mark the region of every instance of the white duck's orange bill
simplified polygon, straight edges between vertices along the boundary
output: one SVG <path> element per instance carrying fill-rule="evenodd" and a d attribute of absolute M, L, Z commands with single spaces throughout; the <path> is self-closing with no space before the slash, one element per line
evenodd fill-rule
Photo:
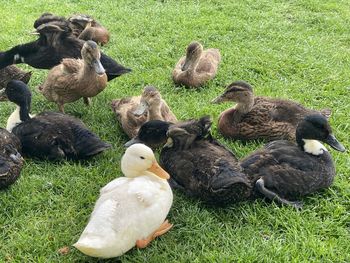
<path fill-rule="evenodd" d="M 159 177 L 163 179 L 170 179 L 170 175 L 162 168 L 159 165 L 155 160 L 152 164 L 152 166 L 148 169 L 147 169 L 148 171 L 153 173 Z"/>

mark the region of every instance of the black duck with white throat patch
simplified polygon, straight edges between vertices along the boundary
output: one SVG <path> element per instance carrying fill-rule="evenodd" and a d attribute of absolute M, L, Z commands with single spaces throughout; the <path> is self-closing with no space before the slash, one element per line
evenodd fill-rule
<path fill-rule="evenodd" d="M 31 94 L 27 85 L 20 81 L 10 81 L 5 90 L 5 94 L 8 100 L 9 100 L 17 105 L 17 109 L 9 118 L 7 127 L 11 128 L 12 132 L 20 139 L 22 147 L 23 154 L 30 157 L 35 157 L 43 159 L 57 160 L 66 158 L 71 159 L 84 159 L 98 154 L 111 147 L 111 145 L 102 141 L 97 135 L 87 129 L 83 122 L 75 118 L 68 115 L 56 112 L 43 112 L 34 116 L 29 115 L 31 100 Z"/>
<path fill-rule="evenodd" d="M 240 162 L 244 171 L 255 184 L 255 192 L 261 194 L 267 198 L 283 204 L 291 205 L 298 208 L 302 206 L 301 202 L 295 200 L 300 197 L 328 187 L 332 184 L 335 174 L 335 166 L 329 151 L 319 142 L 327 143 L 333 148 L 341 152 L 345 151 L 344 146 L 337 141 L 327 120 L 324 116 L 317 114 L 306 116 L 298 125 L 296 131 L 296 140 L 297 144 L 284 140 L 274 141 L 265 145 L 262 149 L 258 150 L 242 160 Z"/>

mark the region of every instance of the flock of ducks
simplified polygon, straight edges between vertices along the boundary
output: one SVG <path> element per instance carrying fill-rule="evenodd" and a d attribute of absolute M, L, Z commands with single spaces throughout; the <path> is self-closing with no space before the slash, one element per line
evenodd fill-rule
<path fill-rule="evenodd" d="M 255 97 L 251 85 L 243 81 L 236 81 L 229 85 L 221 95 L 214 99 L 211 103 L 236 102 L 235 106 L 224 111 L 219 115 L 218 130 L 223 136 L 236 140 L 246 140 L 263 139 L 271 142 L 239 161 L 233 152 L 213 137 L 210 132 L 212 122 L 209 116 L 179 122 L 155 86 L 146 86 L 140 96 L 115 99 L 110 103 L 117 120 L 130 139 L 125 145 L 127 149 L 121 161 L 121 168 L 125 177 L 117 178 L 102 188 L 87 226 L 74 246 L 87 255 L 106 258 L 119 256 L 136 246 L 143 249 L 155 238 L 167 232 L 173 226 L 166 218 L 171 207 L 173 198 L 172 188 L 178 189 L 191 197 L 198 198 L 206 203 L 221 206 L 261 197 L 298 208 L 302 206 L 300 197 L 331 186 L 335 175 L 335 168 L 331 155 L 321 142 L 328 144 L 336 150 L 343 152 L 346 148 L 337 141 L 327 120 L 332 112 L 328 109 L 318 111 L 307 108 L 293 101 L 263 97 Z M 113 146 L 103 141 L 77 118 L 64 114 L 64 105 L 82 98 L 88 106 L 92 98 L 104 90 L 109 81 L 131 71 L 100 51 L 98 45 L 108 44 L 109 34 L 106 28 L 88 15 L 76 15 L 66 18 L 44 12 L 35 22 L 34 26 L 38 39 L 29 43 L 19 45 L 0 53 L 0 100 L 8 100 L 16 105 L 15 111 L 9 116 L 6 129 L 0 129 L 0 188 L 5 188 L 14 183 L 19 176 L 23 163 L 22 154 L 27 157 L 53 160 L 68 159 L 78 160 L 91 157 Z M 195 88 L 200 87 L 215 76 L 221 59 L 219 49 L 204 50 L 201 44 L 194 41 L 187 48 L 186 55 L 180 59 L 172 73 L 174 84 Z M 25 63 L 37 68 L 50 70 L 45 81 L 37 88 L 48 100 L 56 103 L 60 112 L 44 112 L 30 116 L 31 92 L 27 85 L 31 75 L 11 64 Z M 152 150 L 162 146 L 158 165 Z"/>

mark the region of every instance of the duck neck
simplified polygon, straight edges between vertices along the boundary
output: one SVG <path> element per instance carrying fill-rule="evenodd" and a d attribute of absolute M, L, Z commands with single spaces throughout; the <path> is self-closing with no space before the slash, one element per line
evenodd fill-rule
<path fill-rule="evenodd" d="M 153 105 L 149 107 L 148 112 L 149 116 L 149 120 L 162 120 L 161 111 L 161 106 L 160 104 L 158 105 Z"/>
<path fill-rule="evenodd" d="M 29 107 L 24 105 L 21 106 L 17 105 L 15 110 L 9 117 L 7 123 L 6 129 L 11 132 L 13 128 L 22 122 L 24 122 L 30 119 L 29 111 Z"/>
<path fill-rule="evenodd" d="M 200 56 L 195 56 L 197 57 L 186 57 L 184 65 L 182 70 L 187 72 L 188 74 L 192 74 L 194 72 L 197 65 L 200 59 Z"/>
<path fill-rule="evenodd" d="M 235 122 L 239 122 L 243 116 L 249 112 L 250 112 L 253 107 L 254 103 L 254 99 L 253 96 L 249 96 L 245 98 L 237 103 L 232 109 L 234 109 L 235 113 L 233 116 L 233 121 Z"/>

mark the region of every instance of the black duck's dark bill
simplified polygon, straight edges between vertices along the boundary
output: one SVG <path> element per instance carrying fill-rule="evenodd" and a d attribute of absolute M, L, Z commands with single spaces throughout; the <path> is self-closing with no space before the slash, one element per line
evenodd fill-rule
<path fill-rule="evenodd" d="M 346 150 L 344 146 L 337 140 L 333 134 L 331 134 L 326 138 L 325 143 L 329 144 L 331 147 L 341 152 L 344 152 Z"/>
<path fill-rule="evenodd" d="M 125 148 L 129 147 L 134 144 L 139 143 L 143 143 L 140 139 L 136 138 L 134 138 L 130 140 L 124 144 L 124 147 L 127 147 Z"/>

